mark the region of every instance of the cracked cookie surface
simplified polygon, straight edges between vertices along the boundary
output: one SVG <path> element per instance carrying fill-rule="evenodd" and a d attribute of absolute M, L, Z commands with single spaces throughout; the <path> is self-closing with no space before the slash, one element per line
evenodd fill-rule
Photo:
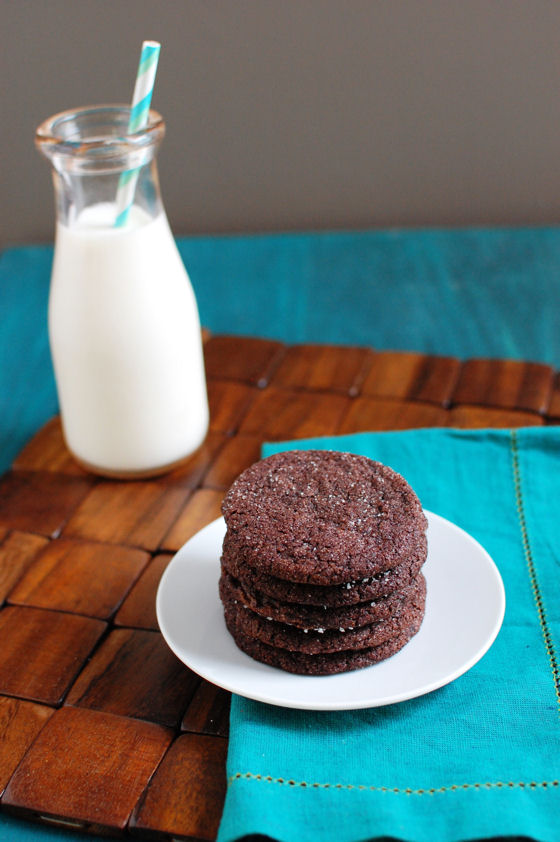
<path fill-rule="evenodd" d="M 293 582 L 321 585 L 334 585 L 373 575 L 396 566 L 413 555 L 427 523 L 417 496 L 404 478 L 387 466 L 359 455 L 335 451 L 283 451 L 255 463 L 236 479 L 224 498 L 222 508 L 228 531 L 239 540 L 239 552 L 246 564 L 270 575 Z"/>

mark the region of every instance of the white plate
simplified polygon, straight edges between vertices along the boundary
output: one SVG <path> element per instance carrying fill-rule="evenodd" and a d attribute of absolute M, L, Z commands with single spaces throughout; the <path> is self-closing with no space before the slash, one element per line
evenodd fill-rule
<path fill-rule="evenodd" d="M 488 650 L 500 629 L 505 609 L 505 594 L 500 574 L 491 558 L 478 542 L 463 530 L 436 514 L 426 512 L 429 523 L 428 532 L 429 552 L 423 571 L 429 584 L 425 617 L 420 631 L 400 652 L 383 662 L 363 669 L 332 676 L 299 676 L 259 663 L 240 651 L 227 631 L 218 594 L 219 560 L 225 527 L 222 517 L 201 530 L 178 551 L 165 570 L 158 589 L 156 604 L 158 622 L 166 642 L 178 658 L 199 675 L 218 686 L 251 699 L 286 707 L 317 710 L 344 710 L 387 705 L 423 695 L 452 681 L 470 669 Z"/>

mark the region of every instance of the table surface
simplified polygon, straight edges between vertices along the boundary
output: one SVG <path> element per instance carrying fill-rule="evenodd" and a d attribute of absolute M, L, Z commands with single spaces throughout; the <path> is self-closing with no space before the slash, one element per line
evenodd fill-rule
<path fill-rule="evenodd" d="M 550 365 L 532 362 L 457 358 L 333 345 L 286 345 L 273 340 L 216 335 L 204 337 L 212 425 L 205 443 L 185 466 L 160 478 L 133 482 L 109 481 L 83 472 L 65 450 L 58 418 L 51 419 L 17 456 L 10 471 L 0 480 L 0 617 L 3 650 L 0 662 L 0 716 L 4 733 L 0 764 L 1 810 L 44 822 L 56 821 L 94 833 L 214 840 L 225 795 L 229 694 L 198 678 L 172 655 L 161 637 L 155 615 L 155 595 L 159 579 L 172 554 L 203 526 L 218 516 L 224 491 L 238 473 L 258 458 L 262 442 L 360 431 L 439 426 L 470 428 L 560 424 L 560 378 Z"/>

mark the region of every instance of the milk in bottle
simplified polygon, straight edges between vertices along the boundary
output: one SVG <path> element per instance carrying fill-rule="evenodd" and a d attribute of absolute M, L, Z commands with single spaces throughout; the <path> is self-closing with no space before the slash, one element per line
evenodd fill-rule
<path fill-rule="evenodd" d="M 174 241 L 159 195 L 153 155 L 160 115 L 151 116 L 151 143 L 128 151 L 129 140 L 117 136 L 108 149 L 90 148 L 93 164 L 72 154 L 73 129 L 60 114 L 59 137 L 47 152 L 54 165 L 58 208 L 54 257 L 49 304 L 49 335 L 64 434 L 69 450 L 84 466 L 104 474 L 135 477 L 161 472 L 182 461 L 202 443 L 208 429 L 208 410 L 199 318 L 192 286 Z M 140 160 L 137 198 L 124 227 L 115 227 L 117 175 Z M 105 121 L 103 137 L 111 120 L 127 121 L 118 108 L 117 113 L 96 116 Z M 93 145 L 98 134 L 84 142 Z"/>

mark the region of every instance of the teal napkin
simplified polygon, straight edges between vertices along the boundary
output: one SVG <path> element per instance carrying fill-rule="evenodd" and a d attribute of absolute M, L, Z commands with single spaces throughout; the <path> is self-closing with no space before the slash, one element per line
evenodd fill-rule
<path fill-rule="evenodd" d="M 419 494 L 425 508 L 444 516 L 472 534 L 490 552 L 504 579 L 507 606 L 503 627 L 491 649 L 469 672 L 443 688 L 419 698 L 386 707 L 333 713 L 291 710 L 233 697 L 227 795 L 218 842 L 228 842 L 248 834 L 262 834 L 287 842 L 352 842 L 383 836 L 423 842 L 444 842 L 499 836 L 527 836 L 547 842 L 560 839 L 560 679 L 558 654 L 560 641 L 560 428 L 533 428 L 514 431 L 465 431 L 434 429 L 325 438 L 264 446 L 264 456 L 288 448 L 338 449 L 363 454 L 386 463 L 404 475 Z"/>

